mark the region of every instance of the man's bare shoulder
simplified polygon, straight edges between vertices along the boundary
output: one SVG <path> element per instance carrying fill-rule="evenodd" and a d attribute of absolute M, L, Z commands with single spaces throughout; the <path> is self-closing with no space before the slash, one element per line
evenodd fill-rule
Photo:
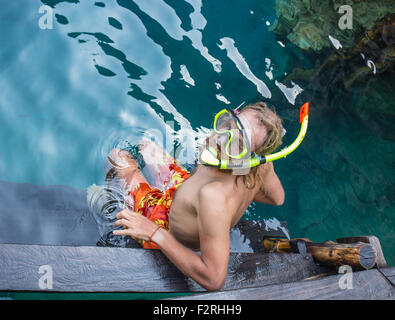
<path fill-rule="evenodd" d="M 218 181 L 214 181 L 209 183 L 208 183 L 201 187 L 198 194 L 200 202 L 201 201 L 208 201 L 217 200 L 214 202 L 221 202 L 226 200 L 226 196 L 223 183 L 222 183 Z"/>
<path fill-rule="evenodd" d="M 226 195 L 223 191 L 223 185 L 219 182 L 210 182 L 202 187 L 199 191 L 199 202 L 198 219 L 202 225 L 203 229 L 206 232 L 213 231 L 218 232 L 219 229 L 227 230 L 228 226 L 229 226 L 231 217 L 229 209 Z"/>

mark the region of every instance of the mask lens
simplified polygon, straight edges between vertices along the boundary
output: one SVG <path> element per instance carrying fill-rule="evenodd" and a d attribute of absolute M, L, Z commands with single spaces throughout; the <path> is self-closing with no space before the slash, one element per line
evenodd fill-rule
<path fill-rule="evenodd" d="M 240 159 L 246 154 L 247 150 L 247 145 L 243 135 L 243 130 L 241 126 L 237 121 L 237 119 L 231 112 L 227 110 L 222 110 L 216 117 L 214 123 L 214 130 L 217 134 L 221 135 L 217 141 L 218 143 L 222 145 L 227 156 L 236 159 Z"/>
<path fill-rule="evenodd" d="M 236 122 L 233 116 L 230 112 L 226 111 L 218 116 L 214 124 L 214 130 L 218 133 L 226 133 L 229 131 L 233 131 L 238 130 Z"/>

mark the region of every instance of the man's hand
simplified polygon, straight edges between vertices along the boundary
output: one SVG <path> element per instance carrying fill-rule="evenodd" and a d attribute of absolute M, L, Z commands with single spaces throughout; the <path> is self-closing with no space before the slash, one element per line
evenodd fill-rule
<path fill-rule="evenodd" d="M 115 226 L 122 226 L 125 228 L 122 230 L 115 230 L 112 232 L 116 235 L 127 235 L 142 240 L 149 240 L 149 238 L 158 226 L 158 225 L 153 222 L 147 218 L 135 212 L 125 209 L 116 214 L 117 221 L 115 222 Z"/>

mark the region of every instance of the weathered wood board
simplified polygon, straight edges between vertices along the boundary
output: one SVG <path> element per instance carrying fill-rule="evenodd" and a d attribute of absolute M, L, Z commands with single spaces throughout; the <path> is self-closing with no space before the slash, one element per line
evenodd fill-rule
<path fill-rule="evenodd" d="M 308 299 L 327 300 L 363 300 L 367 299 L 388 300 L 395 300 L 395 289 L 377 269 L 372 269 L 353 273 L 352 276 L 352 288 L 341 289 L 339 285 L 339 280 L 345 274 L 334 275 L 315 280 L 300 281 L 292 283 L 278 284 L 259 287 L 246 289 L 232 290 L 224 292 L 217 292 L 193 295 L 175 298 L 173 300 L 304 300 Z M 387 274 L 395 274 L 395 267 L 383 269 Z"/>
<path fill-rule="evenodd" d="M 100 236 L 95 221 L 86 204 L 86 191 L 65 186 L 39 186 L 31 184 L 0 181 L 0 243 L 37 244 L 68 245 L 95 245 Z"/>
<path fill-rule="evenodd" d="M 181 273 L 160 251 L 128 248 L 52 246 L 5 244 L 0 244 L 0 291 L 39 291 L 78 292 L 183 292 L 192 291 L 201 292 L 205 290 L 194 281 Z M 313 262 L 312 256 L 303 257 L 299 254 L 275 254 L 231 253 L 228 270 L 228 275 L 223 290 L 235 289 L 297 281 L 327 271 Z M 44 265 L 50 266 L 52 273 L 52 288 L 40 288 L 39 279 L 45 275 L 38 270 Z"/>
<path fill-rule="evenodd" d="M 390 267 L 392 268 L 380 268 L 379 270 L 380 272 L 388 281 L 390 283 L 394 286 L 395 286 L 395 267 Z"/>
<path fill-rule="evenodd" d="M 110 246 L 115 244 L 104 242 L 99 233 L 97 224 L 87 205 L 86 196 L 86 190 L 77 189 L 66 186 L 39 186 L 31 184 L 0 181 L 0 243 L 51 245 L 76 246 L 93 246 L 97 244 L 104 246 Z M 234 252 L 252 252 L 260 246 L 264 237 L 277 237 L 286 238 L 288 233 L 286 222 L 267 223 L 263 221 L 250 221 L 242 220 L 231 232 L 231 247 Z M 130 239 L 126 246 L 140 248 L 139 244 Z"/>

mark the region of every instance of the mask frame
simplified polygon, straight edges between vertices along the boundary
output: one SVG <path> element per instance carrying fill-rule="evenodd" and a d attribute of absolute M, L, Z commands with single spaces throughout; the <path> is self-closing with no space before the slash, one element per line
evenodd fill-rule
<path fill-rule="evenodd" d="M 250 145 L 248 137 L 246 134 L 246 131 L 241 121 L 232 110 L 224 109 L 217 113 L 214 119 L 213 130 L 219 135 L 228 135 L 228 140 L 225 147 L 225 152 L 228 157 L 234 159 L 241 159 L 250 152 Z M 242 150 L 239 154 L 235 155 L 229 150 L 231 145 L 232 140 L 235 138 L 235 129 L 240 132 L 243 142 L 243 146 Z M 233 129 L 221 129 L 217 126 L 220 121 L 221 117 L 226 117 L 227 116 L 232 120 L 237 128 Z"/>

